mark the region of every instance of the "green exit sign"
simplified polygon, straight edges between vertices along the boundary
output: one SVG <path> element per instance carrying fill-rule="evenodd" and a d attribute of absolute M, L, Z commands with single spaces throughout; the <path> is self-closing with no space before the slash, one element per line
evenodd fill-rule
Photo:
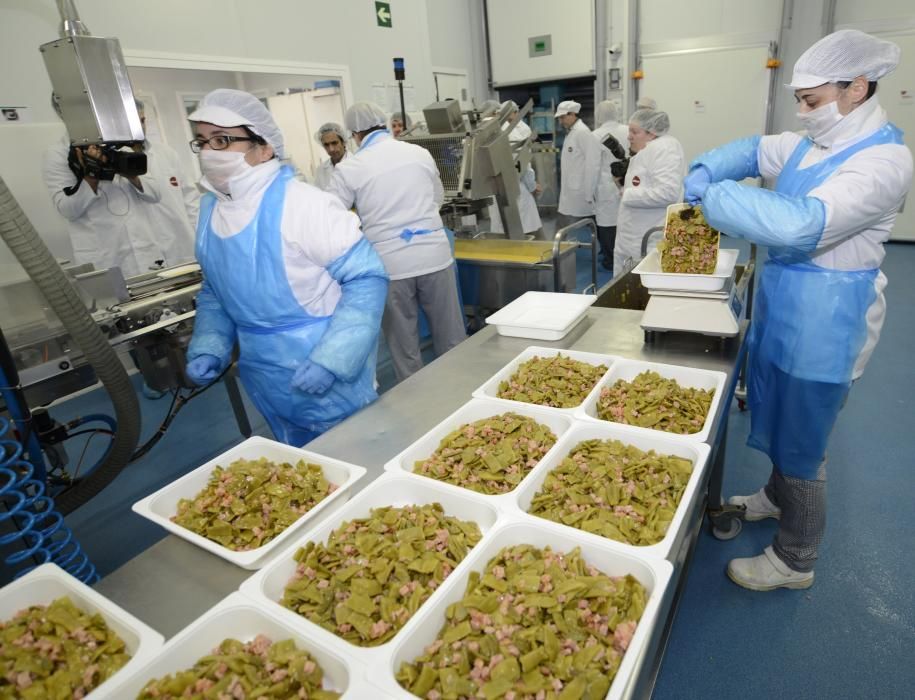
<path fill-rule="evenodd" d="M 392 18 L 390 8 L 390 3 L 386 2 L 374 2 L 375 8 L 375 14 L 378 27 L 391 28 L 392 26 Z"/>

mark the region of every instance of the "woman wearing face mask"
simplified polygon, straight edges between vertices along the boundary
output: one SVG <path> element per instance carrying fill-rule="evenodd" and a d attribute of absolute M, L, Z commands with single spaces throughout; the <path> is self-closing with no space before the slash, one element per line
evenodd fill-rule
<path fill-rule="evenodd" d="M 769 246 L 769 257 L 763 268 L 750 335 L 749 399 L 752 423 L 748 445 L 766 453 L 774 465 L 768 484 L 754 495 L 732 497 L 729 503 L 746 506 L 746 520 L 780 519 L 779 529 L 772 545 L 757 557 L 731 560 L 727 571 L 732 581 L 754 590 L 809 587 L 814 581 L 813 567 L 825 527 L 825 472 L 827 440 L 852 383 L 861 375 L 879 337 L 885 313 L 883 290 L 888 281 L 879 269 L 894 220 L 909 188 L 913 171 L 912 156 L 875 96 L 878 80 L 896 69 L 900 53 L 897 45 L 854 30 L 841 30 L 822 39 L 805 52 L 795 64 L 792 82 L 806 136 L 791 133 L 742 139 L 703 154 L 694 161 L 685 182 L 687 202 L 701 202 L 708 222 L 726 234 Z M 761 176 L 778 179 L 774 191 L 736 184 L 741 178 Z"/>
<path fill-rule="evenodd" d="M 209 93 L 190 117 L 195 136 L 190 146 L 198 155 L 207 194 L 202 197 L 196 239 L 196 254 L 205 278 L 197 299 L 195 328 L 187 355 L 187 376 L 198 385 L 212 381 L 229 365 L 234 346 L 238 342 L 240 375 L 248 394 L 268 422 L 277 439 L 292 445 L 302 445 L 377 398 L 373 385 L 377 340 L 388 282 L 382 261 L 362 234 L 357 217 L 343 208 L 337 198 L 295 179 L 293 169 L 277 160 L 283 157 L 283 137 L 268 110 L 255 96 L 237 90 L 221 89 Z"/>

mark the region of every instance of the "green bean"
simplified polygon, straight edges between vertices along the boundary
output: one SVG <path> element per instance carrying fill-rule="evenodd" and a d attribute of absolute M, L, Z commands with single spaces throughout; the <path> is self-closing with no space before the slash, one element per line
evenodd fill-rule
<path fill-rule="evenodd" d="M 86 695 L 113 675 L 131 659 L 123 640 L 109 628 L 100 614 L 89 614 L 76 607 L 68 597 L 60 597 L 46 606 L 34 605 L 18 612 L 13 619 L 0 622 L 0 699 L 19 698 L 26 700 L 68 700 Z"/>
<path fill-rule="evenodd" d="M 513 490 L 555 443 L 557 437 L 549 428 L 528 417 L 510 412 L 462 425 L 441 440 L 438 448 L 429 458 L 415 462 L 413 472 L 486 494 L 502 494 Z"/>
<path fill-rule="evenodd" d="M 699 206 L 672 213 L 668 216 L 663 239 L 658 246 L 661 256 L 661 268 L 663 273 L 697 274 L 713 274 L 716 268 L 719 244 L 719 232 L 707 223 Z"/>
<path fill-rule="evenodd" d="M 507 380 L 500 382 L 497 397 L 529 403 L 561 408 L 574 408 L 581 404 L 608 368 L 603 364 L 596 366 L 560 355 L 545 357 L 535 357 L 521 364 L 513 375 Z"/>
<path fill-rule="evenodd" d="M 373 509 L 369 517 L 345 522 L 330 535 L 327 544 L 309 542 L 295 553 L 296 573 L 286 586 L 281 604 L 357 646 L 378 646 L 392 638 L 481 538 L 477 524 L 445 515 L 442 505 L 435 503 L 420 506 L 388 507 Z"/>
<path fill-rule="evenodd" d="M 136 700 L 177 700 L 181 698 L 207 699 L 212 698 L 308 698 L 312 700 L 332 700 L 340 697 L 339 693 L 322 689 L 323 670 L 307 651 L 299 649 L 291 639 L 273 642 L 268 637 L 259 634 L 247 644 L 233 638 L 224 640 L 210 654 L 199 659 L 192 668 L 149 681 L 138 696 Z"/>
<path fill-rule="evenodd" d="M 211 474 L 207 486 L 192 499 L 181 499 L 178 504 L 174 522 L 233 551 L 243 551 L 255 549 L 268 543 L 335 490 L 337 486 L 327 481 L 320 466 L 299 461 L 295 467 L 288 463 L 276 464 L 263 458 L 257 460 L 237 460 L 227 468 L 217 466 Z"/>
<path fill-rule="evenodd" d="M 547 477 L 527 510 L 531 514 L 615 540 L 638 546 L 652 545 L 662 540 L 666 534 L 692 472 L 693 465 L 689 460 L 671 455 L 659 455 L 652 450 L 645 452 L 616 440 L 588 440 L 578 444 Z"/>
<path fill-rule="evenodd" d="M 689 434 L 701 431 L 709 412 L 715 391 L 681 386 L 676 380 L 664 378 L 655 371 L 645 371 L 636 376 L 632 381 L 619 380 L 612 385 L 601 390 L 597 405 L 597 416 L 604 420 L 680 434 Z"/>
<path fill-rule="evenodd" d="M 646 605 L 646 589 L 631 576 L 611 578 L 585 562 L 578 548 L 566 553 L 524 545 L 505 547 L 487 563 L 483 573 L 471 571 L 462 599 L 446 607 L 445 622 L 434 642 L 415 660 L 402 663 L 396 675 L 399 684 L 417 696 L 431 700 L 459 698 L 570 700 L 574 698 L 603 698 L 608 691 Z"/>

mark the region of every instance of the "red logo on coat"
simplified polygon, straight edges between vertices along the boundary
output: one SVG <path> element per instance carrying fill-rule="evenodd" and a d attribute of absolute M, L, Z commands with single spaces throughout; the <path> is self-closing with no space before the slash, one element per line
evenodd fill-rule
<path fill-rule="evenodd" d="M 632 185 L 635 186 L 639 186 L 641 181 L 639 176 L 634 176 L 632 179 Z"/>
<path fill-rule="evenodd" d="M 170 185 L 175 187 L 179 187 L 179 183 L 177 177 L 173 176 L 171 176 L 169 180 Z"/>

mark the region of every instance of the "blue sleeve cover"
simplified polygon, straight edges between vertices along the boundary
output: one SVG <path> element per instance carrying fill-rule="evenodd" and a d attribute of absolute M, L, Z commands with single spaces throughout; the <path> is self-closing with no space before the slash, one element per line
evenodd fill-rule
<path fill-rule="evenodd" d="M 196 300 L 196 312 L 194 330 L 187 354 L 188 361 L 205 354 L 220 358 L 220 372 L 229 364 L 236 339 L 236 327 L 233 321 L 225 311 L 205 278 Z"/>
<path fill-rule="evenodd" d="M 709 171 L 713 183 L 725 180 L 733 180 L 738 181 L 748 177 L 759 177 L 758 156 L 758 148 L 762 137 L 757 135 L 736 140 L 706 152 L 697 157 L 690 165 L 690 170 L 699 166 L 705 166 Z"/>
<path fill-rule="evenodd" d="M 808 253 L 816 248 L 825 227 L 825 205 L 816 197 L 795 197 L 764 189 L 742 185 L 730 180 L 709 185 L 702 200 L 702 208 L 708 222 L 715 228 L 727 235 L 748 240 L 756 244 L 784 248 L 790 248 L 803 253 Z"/>
<path fill-rule="evenodd" d="M 308 358 L 331 372 L 339 379 L 346 382 L 354 380 L 363 366 L 369 353 L 373 351 L 376 345 L 388 286 L 388 278 L 382 261 L 370 243 L 364 237 L 345 253 L 327 267 L 328 273 L 340 284 L 342 295 L 334 312 L 329 326 Z"/>

